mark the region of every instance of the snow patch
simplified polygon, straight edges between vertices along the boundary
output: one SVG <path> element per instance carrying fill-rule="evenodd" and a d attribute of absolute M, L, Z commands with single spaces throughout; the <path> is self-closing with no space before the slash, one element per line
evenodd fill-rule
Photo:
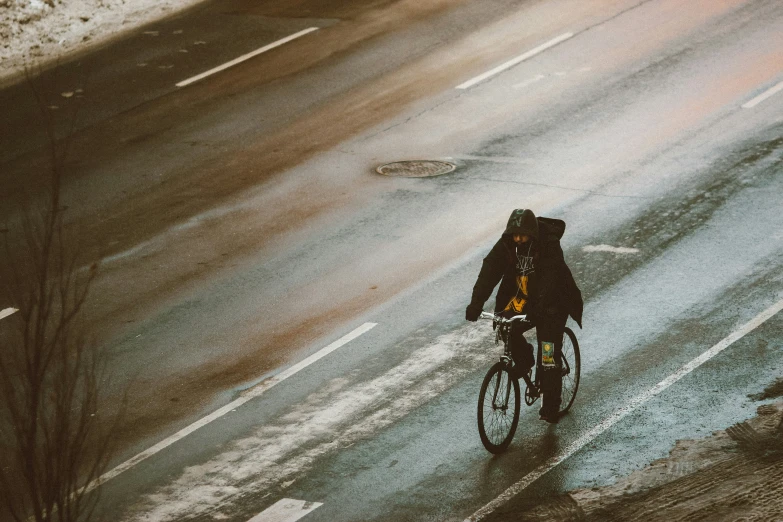
<path fill-rule="evenodd" d="M 468 373 L 488 365 L 498 354 L 486 346 L 491 333 L 486 324 L 467 326 L 438 338 L 431 344 L 415 351 L 402 363 L 376 378 L 361 382 L 353 382 L 352 376 L 337 378 L 299 404 L 293 406 L 273 424 L 261 427 L 251 436 L 233 442 L 226 450 L 207 462 L 189 467 L 168 485 L 141 500 L 135 507 L 132 521 L 165 521 L 192 518 L 219 511 L 225 513 L 242 503 L 242 499 L 273 487 L 285 487 L 311 468 L 317 459 L 348 447 L 388 426 L 456 384 Z"/>
<path fill-rule="evenodd" d="M 92 45 L 103 43 L 121 34 L 172 14 L 198 3 L 203 0 L 44 0 L 0 0 L 0 80 L 7 80 L 23 72 L 25 66 L 44 66 L 73 52 L 80 51 Z"/>

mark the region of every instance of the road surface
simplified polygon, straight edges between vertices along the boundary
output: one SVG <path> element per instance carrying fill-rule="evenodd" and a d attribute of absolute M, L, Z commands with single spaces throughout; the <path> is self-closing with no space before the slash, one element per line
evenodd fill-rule
<path fill-rule="evenodd" d="M 103 485 L 99 520 L 252 520 L 272 520 L 269 509 L 295 512 L 309 520 L 451 520 L 504 518 L 520 499 L 545 498 L 570 490 L 607 484 L 667 454 L 676 439 L 700 437 L 753 416 L 757 403 L 749 399 L 780 376 L 782 366 L 783 234 L 781 155 L 783 148 L 783 7 L 775 1 L 575 1 L 298 2 L 287 4 L 236 0 L 207 3 L 46 74 L 37 84 L 58 133 L 65 133 L 79 104 L 64 190 L 70 223 L 80 230 L 83 258 L 102 260 L 89 311 L 101 344 L 110 350 L 111 394 L 130 389 L 128 412 L 119 434 L 118 473 Z M 498 356 L 489 325 L 462 319 L 482 259 L 499 235 L 511 210 L 520 207 L 567 221 L 562 246 L 585 298 L 584 330 L 576 330 L 582 349 L 582 383 L 572 412 L 555 427 L 538 421 L 534 408 L 525 409 L 512 447 L 499 458 L 485 453 L 475 428 L 475 401 L 484 372 Z M 36 199 L 45 171 L 46 143 L 28 85 L 2 90 L 2 218 L 13 226 L 21 195 Z M 373 169 L 390 161 L 424 159 L 452 162 L 455 172 L 431 178 L 381 177 Z M 310 28 L 298 38 L 181 88 L 176 84 Z M 723 347 L 662 389 L 655 387 L 715 346 Z"/>

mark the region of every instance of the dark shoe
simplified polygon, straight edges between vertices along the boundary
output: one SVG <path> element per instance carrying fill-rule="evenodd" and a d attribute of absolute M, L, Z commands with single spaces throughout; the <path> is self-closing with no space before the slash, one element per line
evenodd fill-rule
<path fill-rule="evenodd" d="M 559 420 L 559 413 L 544 412 L 543 408 L 539 410 L 540 419 L 552 424 L 557 424 Z"/>

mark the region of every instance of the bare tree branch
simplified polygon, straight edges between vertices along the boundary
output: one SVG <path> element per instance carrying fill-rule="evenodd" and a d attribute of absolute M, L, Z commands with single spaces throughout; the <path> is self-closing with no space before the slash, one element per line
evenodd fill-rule
<path fill-rule="evenodd" d="M 90 288 L 97 272 L 97 263 L 81 270 L 78 260 L 78 246 L 73 235 L 66 232 L 62 202 L 63 173 L 75 124 L 75 115 L 65 138 L 58 141 L 55 123 L 44 94 L 29 68 L 25 75 L 41 112 L 49 145 L 49 185 L 42 204 L 31 203 L 18 217 L 18 226 L 2 236 L 8 261 L 6 287 L 0 290 L 13 301 L 19 312 L 0 324 L 0 446 L 0 501 L 5 512 L 15 520 L 72 522 L 89 520 L 94 511 L 100 488 L 86 488 L 106 470 L 113 447 L 111 436 L 119 421 L 119 413 L 105 414 L 100 383 L 105 382 L 106 354 L 92 342 L 84 314 Z M 124 403 L 115 412 L 122 412 Z"/>

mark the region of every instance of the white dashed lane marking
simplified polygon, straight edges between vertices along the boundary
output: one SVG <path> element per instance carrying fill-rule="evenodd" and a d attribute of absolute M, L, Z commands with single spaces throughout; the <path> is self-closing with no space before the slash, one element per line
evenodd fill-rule
<path fill-rule="evenodd" d="M 782 81 L 752 99 L 741 106 L 742 108 L 749 109 L 754 107 L 765 100 L 777 93 L 783 90 L 783 81 Z"/>
<path fill-rule="evenodd" d="M 322 503 L 314 502 L 308 502 L 300 500 L 290 499 L 284 498 L 274 504 L 247 522 L 294 522 L 311 512 L 322 505 Z"/>
<path fill-rule="evenodd" d="M 574 34 L 569 32 L 561 35 L 537 47 L 502 64 L 457 86 L 456 89 L 467 89 L 524 61 L 574 36 Z"/>
<path fill-rule="evenodd" d="M 639 253 L 639 250 L 635 248 L 623 247 L 616 247 L 608 245 L 603 244 L 599 245 L 590 245 L 584 246 L 582 250 L 585 252 L 607 252 L 619 254 L 632 254 Z"/>
<path fill-rule="evenodd" d="M 246 54 L 219 66 L 191 78 L 182 81 L 176 84 L 177 87 L 183 87 L 191 84 L 218 72 L 222 71 L 247 60 L 272 49 L 319 29 L 318 27 L 311 27 L 274 42 L 252 52 Z"/>
<path fill-rule="evenodd" d="M 19 310 L 15 308 L 5 308 L 7 309 L 0 310 L 0 319 L 3 319 L 13 314 Z"/>

